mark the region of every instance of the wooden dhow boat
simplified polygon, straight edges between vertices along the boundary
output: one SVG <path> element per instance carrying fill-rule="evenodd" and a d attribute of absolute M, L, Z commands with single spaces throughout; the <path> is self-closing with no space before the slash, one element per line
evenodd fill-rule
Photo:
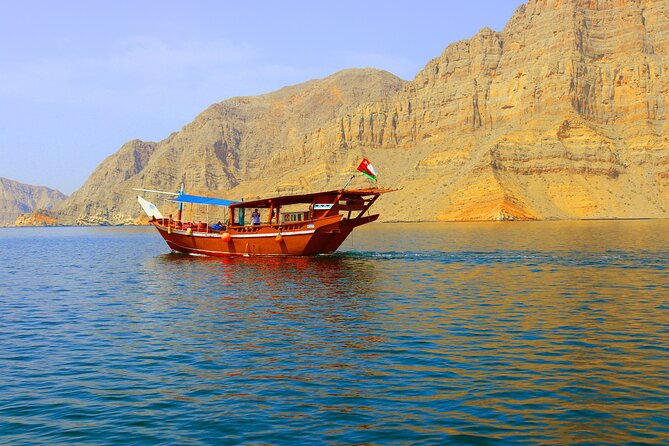
<path fill-rule="evenodd" d="M 297 195 L 281 196 L 251 201 L 237 201 L 184 194 L 183 182 L 178 193 L 141 189 L 136 190 L 174 195 L 168 200 L 179 204 L 176 219 L 170 213 L 166 219 L 154 204 L 138 196 L 138 201 L 158 231 L 173 251 L 195 255 L 214 256 L 245 255 L 276 255 L 295 256 L 331 253 L 337 250 L 354 228 L 378 220 L 379 214 L 370 215 L 366 213 L 380 195 L 395 190 L 375 188 L 346 189 L 355 176 L 351 176 L 342 189 Z M 219 206 L 227 208 L 229 213 L 225 223 L 209 224 L 207 211 L 207 221 L 182 221 L 183 203 L 210 206 Z M 375 183 L 377 172 L 365 157 L 356 169 Z M 247 222 L 246 215 L 253 208 L 252 220 Z"/>
<path fill-rule="evenodd" d="M 379 214 L 368 215 L 367 211 L 381 194 L 392 191 L 392 189 L 364 188 L 349 190 L 345 189 L 297 195 L 281 196 L 251 201 L 235 201 L 191 195 L 180 193 L 168 200 L 180 204 L 176 218 L 162 216 L 157 207 L 143 198 L 138 196 L 139 202 L 150 217 L 150 221 L 174 252 L 208 256 L 246 255 L 280 255 L 295 256 L 331 253 L 337 250 L 354 228 L 378 220 Z M 227 207 L 229 212 L 226 224 L 221 227 L 204 222 L 182 221 L 181 206 L 185 203 Z M 258 214 L 255 223 L 246 219 L 249 214 Z"/>

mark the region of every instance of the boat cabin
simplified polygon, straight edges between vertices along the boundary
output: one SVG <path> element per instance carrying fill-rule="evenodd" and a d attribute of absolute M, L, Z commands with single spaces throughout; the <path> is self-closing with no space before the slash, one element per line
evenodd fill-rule
<path fill-rule="evenodd" d="M 312 220 L 316 220 L 344 213 L 343 217 L 347 219 L 362 217 L 366 210 L 371 206 L 381 193 L 387 191 L 374 188 L 368 189 L 342 190 L 287 196 L 283 196 L 251 201 L 235 202 L 229 206 L 230 213 L 229 221 L 239 223 L 238 212 L 247 215 L 255 209 L 261 209 L 266 210 L 264 218 L 260 224 L 277 225 L 302 222 Z M 232 226 L 242 226 L 233 224 Z"/>

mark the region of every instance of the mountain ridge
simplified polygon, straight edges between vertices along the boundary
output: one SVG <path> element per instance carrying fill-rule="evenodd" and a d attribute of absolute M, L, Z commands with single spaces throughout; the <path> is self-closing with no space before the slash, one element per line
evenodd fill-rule
<path fill-rule="evenodd" d="M 402 189 L 377 203 L 383 219 L 409 221 L 669 217 L 669 144 L 666 113 L 669 61 L 669 2 L 644 0 L 625 2 L 610 0 L 532 0 L 520 6 L 500 33 L 485 27 L 470 39 L 454 42 L 407 82 L 379 69 L 352 69 L 259 96 L 231 98 L 208 107 L 190 123 L 158 143 L 131 141 L 101 164 L 82 187 L 57 209 L 61 218 L 82 224 L 127 223 L 142 220 L 131 187 L 175 190 L 183 179 L 191 192 L 247 199 L 275 193 L 294 193 L 341 187 L 361 156 L 368 156 L 379 170 L 381 184 Z"/>
<path fill-rule="evenodd" d="M 0 211 L 0 226 L 14 225 L 15 222 L 20 215 L 40 210 L 50 210 L 53 208 L 68 197 L 60 191 L 43 186 L 36 186 L 23 183 L 6 178 L 0 177 Z"/>

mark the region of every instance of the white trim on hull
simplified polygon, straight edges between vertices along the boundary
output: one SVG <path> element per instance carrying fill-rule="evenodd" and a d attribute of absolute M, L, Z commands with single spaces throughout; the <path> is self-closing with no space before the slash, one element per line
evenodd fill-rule
<path fill-rule="evenodd" d="M 266 233 L 258 234 L 241 234 L 231 235 L 231 238 L 254 238 L 275 237 L 279 235 L 284 236 L 309 235 L 315 233 L 316 229 L 311 229 L 309 230 Z M 193 231 L 190 235 L 185 231 L 172 229 L 171 233 L 179 235 L 204 238 L 221 238 L 221 233 L 206 233 Z M 161 226 L 155 226 L 160 230 L 167 233 L 167 229 Z"/>

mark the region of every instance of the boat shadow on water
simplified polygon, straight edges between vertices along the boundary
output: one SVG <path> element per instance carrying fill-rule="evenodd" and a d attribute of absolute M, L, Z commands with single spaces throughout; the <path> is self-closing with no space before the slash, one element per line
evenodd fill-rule
<path fill-rule="evenodd" d="M 362 298 L 373 296 L 376 288 L 374 284 L 379 278 L 379 272 L 373 256 L 345 252 L 325 255 L 305 256 L 242 256 L 210 257 L 186 255 L 172 252 L 147 259 L 143 266 L 147 273 L 156 277 L 155 285 L 165 289 L 162 294 L 189 294 L 198 295 L 197 290 L 217 290 L 219 296 L 225 298 L 229 297 L 252 296 L 263 298 L 339 298 L 343 297 Z"/>

